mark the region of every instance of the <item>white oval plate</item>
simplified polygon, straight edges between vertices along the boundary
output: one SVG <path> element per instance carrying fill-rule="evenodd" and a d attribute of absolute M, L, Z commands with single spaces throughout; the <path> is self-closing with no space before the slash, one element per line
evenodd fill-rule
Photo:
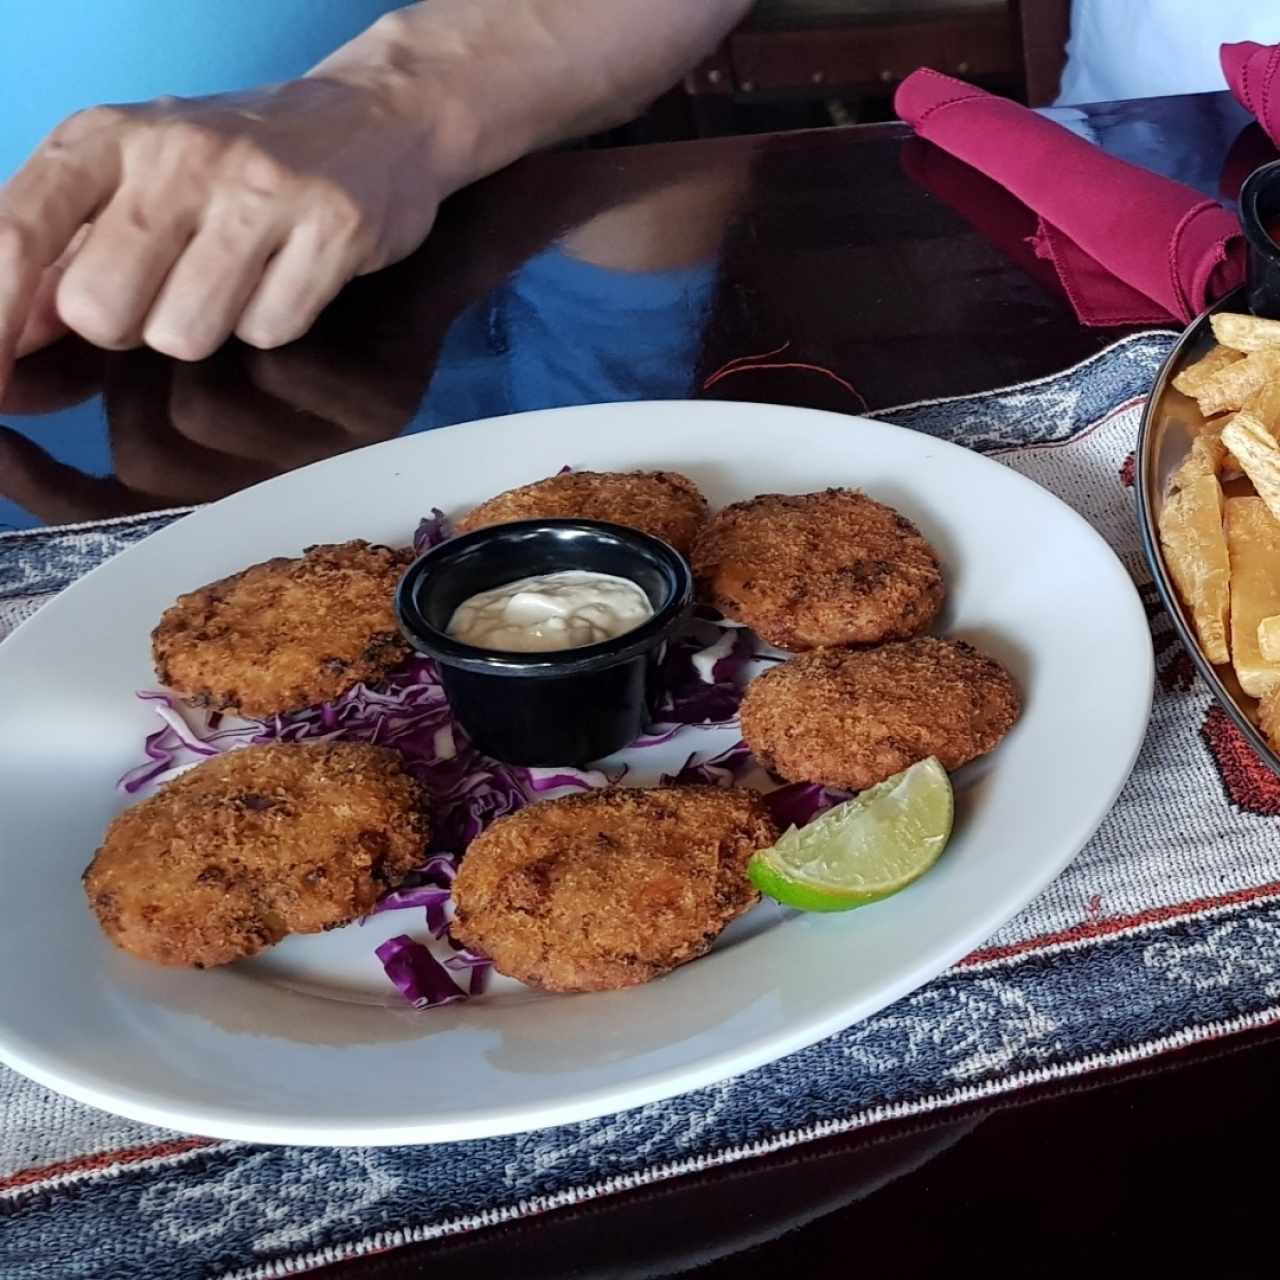
<path fill-rule="evenodd" d="M 309 1144 L 388 1144 L 473 1138 L 575 1121 L 699 1087 L 790 1053 L 877 1011 L 958 961 L 1033 897 L 1080 849 L 1115 801 L 1145 732 L 1152 685 L 1151 643 L 1143 611 L 1125 569 L 1087 523 L 1046 491 L 998 463 L 919 433 L 849 416 L 743 403 L 656 402 L 554 410 L 453 427 L 374 446 L 285 475 L 187 516 L 78 581 L 0 645 L 0 1059 L 73 1098 L 146 1122 L 218 1137 Z M 291 938 L 266 957 L 216 972 L 166 971 L 129 958 L 105 941 L 87 907 L 79 877 L 121 800 L 113 783 L 137 758 L 152 715 L 132 694 L 153 684 L 148 633 L 177 594 L 266 558 L 352 537 L 402 544 L 430 506 L 458 511 L 505 488 L 549 475 L 564 465 L 601 469 L 676 467 L 698 480 L 715 506 L 764 492 L 805 492 L 833 485 L 858 486 L 914 518 L 942 555 L 950 592 L 942 629 L 976 642 L 1010 668 L 1026 694 L 1024 716 L 1000 749 L 959 777 L 957 833 L 941 862 L 915 886 L 882 904 L 840 916 L 806 916 L 765 903 L 736 924 L 707 956 L 648 986 L 607 994 L 554 997 L 504 982 L 482 1000 L 420 1013 L 397 1003 L 372 953 L 383 937 L 418 930 L 419 912 L 391 913 L 323 936 Z M 673 756 L 729 745 L 734 733 L 698 731 L 672 745 Z"/>

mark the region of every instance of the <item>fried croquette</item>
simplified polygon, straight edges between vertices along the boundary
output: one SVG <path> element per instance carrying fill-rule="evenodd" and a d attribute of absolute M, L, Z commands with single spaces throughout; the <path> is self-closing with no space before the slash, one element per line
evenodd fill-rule
<path fill-rule="evenodd" d="M 864 651 L 827 646 L 788 660 L 750 683 L 740 709 L 742 736 L 760 763 L 783 778 L 861 791 L 932 755 L 951 771 L 995 748 L 1020 715 L 1020 696 L 1012 679 L 998 663 L 962 642 L 927 636 Z"/>
<path fill-rule="evenodd" d="M 357 541 L 308 548 L 300 559 L 272 559 L 182 596 L 165 612 L 151 639 L 158 678 L 168 687 L 197 704 L 254 717 L 270 717 L 338 697 L 359 682 L 377 683 L 410 655 L 399 632 L 393 604 L 397 582 L 413 553 Z"/>
<path fill-rule="evenodd" d="M 549 991 L 609 990 L 647 982 L 705 953 L 725 926 L 759 900 L 745 872 L 751 854 L 773 843 L 779 834 L 760 797 L 751 791 L 700 786 L 616 789 L 541 802 L 498 820 L 469 846 L 454 886 L 454 938 L 490 957 L 497 971 Z"/>
<path fill-rule="evenodd" d="M 853 490 L 834 489 L 805 495 L 767 494 L 728 506 L 706 523 L 695 543 L 691 560 L 704 597 L 725 615 L 752 628 L 764 640 L 786 650 L 800 651 L 828 644 L 869 644 L 916 635 L 932 622 L 943 602 L 944 583 L 937 555 L 912 522 L 889 507 Z"/>
<path fill-rule="evenodd" d="M 253 745 L 205 761 L 115 819 L 83 877 L 90 904 L 106 934 L 127 953 L 164 965 L 205 968 L 252 956 L 292 933 L 314 933 L 343 925 L 367 913 L 382 894 L 423 862 L 430 829 L 423 787 L 403 770 L 397 751 L 360 744 L 322 743 Z"/>
<path fill-rule="evenodd" d="M 621 473 L 582 471 L 569 471 L 505 492 L 481 504 L 456 523 L 459 534 L 496 524 L 525 519 L 565 518 L 599 520 L 623 525 L 662 539 L 684 555 L 688 553 L 698 530 L 708 518 L 708 504 L 697 486 L 683 474 L 667 471 Z"/>

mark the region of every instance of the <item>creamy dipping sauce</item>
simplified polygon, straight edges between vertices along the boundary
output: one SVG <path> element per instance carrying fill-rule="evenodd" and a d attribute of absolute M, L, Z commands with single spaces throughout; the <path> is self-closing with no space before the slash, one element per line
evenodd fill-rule
<path fill-rule="evenodd" d="M 626 634 L 650 619 L 654 612 L 646 593 L 630 579 L 588 571 L 570 570 L 520 579 L 472 596 L 457 607 L 447 627 L 448 636 L 478 648 L 522 652 L 546 652 L 570 649 L 598 643 Z"/>

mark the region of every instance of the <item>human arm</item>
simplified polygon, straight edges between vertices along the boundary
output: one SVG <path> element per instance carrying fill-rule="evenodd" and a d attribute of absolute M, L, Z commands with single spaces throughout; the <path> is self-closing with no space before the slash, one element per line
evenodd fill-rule
<path fill-rule="evenodd" d="M 182 359 L 202 359 L 233 332 L 256 347 L 278 346 L 301 335 L 347 280 L 403 258 L 422 242 L 444 197 L 531 150 L 626 120 L 671 84 L 751 7 L 746 0 L 460 0 L 431 0 L 390 14 L 297 81 L 242 94 L 92 109 L 66 121 L 0 193 L 0 388 L 16 355 L 48 341 L 64 324 L 102 347 L 125 348 L 143 343 Z"/>

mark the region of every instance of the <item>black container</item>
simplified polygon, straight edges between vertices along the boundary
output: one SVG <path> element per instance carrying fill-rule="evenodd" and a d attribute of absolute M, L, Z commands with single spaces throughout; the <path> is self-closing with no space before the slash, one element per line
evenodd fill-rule
<path fill-rule="evenodd" d="M 611 754 L 638 738 L 652 718 L 661 695 L 660 672 L 669 637 L 685 623 L 692 606 L 693 576 L 687 561 L 666 543 L 632 529 L 601 522 L 559 519 L 522 521 L 480 529 L 432 548 L 407 570 L 398 587 L 396 605 L 402 631 L 415 650 L 435 660 L 454 715 L 481 752 L 506 763 L 535 766 L 582 765 Z M 562 651 L 527 653 L 483 649 L 454 640 L 445 630 L 457 606 L 475 594 L 526 577 L 568 570 L 585 570 L 631 579 L 647 594 L 655 615 L 639 627 L 609 641 Z"/>
<path fill-rule="evenodd" d="M 1280 319 L 1280 245 L 1272 234 L 1280 235 L 1280 160 L 1261 166 L 1252 173 L 1242 187 L 1239 201 L 1241 221 L 1248 247 L 1247 285 L 1246 292 L 1249 311 L 1260 317 Z"/>

